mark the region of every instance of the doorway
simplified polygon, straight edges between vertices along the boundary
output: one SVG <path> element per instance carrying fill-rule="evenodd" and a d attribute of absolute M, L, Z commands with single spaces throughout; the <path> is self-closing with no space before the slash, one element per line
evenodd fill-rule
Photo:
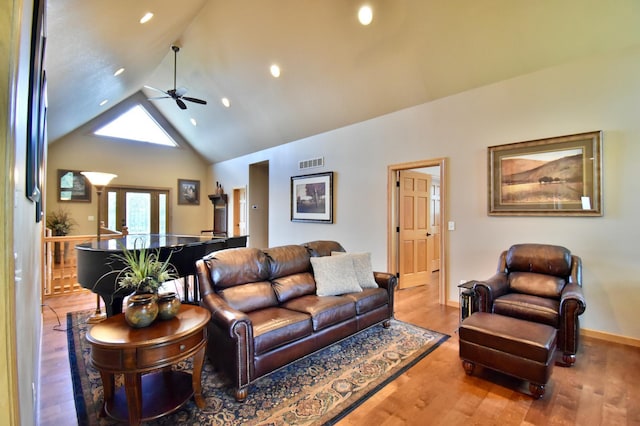
<path fill-rule="evenodd" d="M 392 165 L 388 166 L 388 266 L 388 270 L 400 277 L 401 271 L 404 272 L 405 265 L 414 261 L 414 259 L 407 260 L 405 250 L 401 250 L 400 236 L 401 224 L 400 171 L 434 171 L 432 181 L 429 185 L 428 205 L 424 205 L 424 209 L 432 212 L 429 222 L 421 225 L 425 229 L 420 231 L 428 238 L 422 242 L 417 243 L 423 248 L 422 252 L 412 251 L 414 257 L 418 252 L 421 257 L 420 268 L 438 272 L 438 304 L 445 304 L 448 297 L 446 288 L 447 276 L 446 263 L 445 236 L 440 230 L 444 230 L 446 186 L 446 158 L 440 158 Z M 439 183 L 434 186 L 434 182 Z"/>
<path fill-rule="evenodd" d="M 265 248 L 269 246 L 269 235 L 268 231 L 269 219 L 269 161 L 264 161 L 259 163 L 249 164 L 249 171 L 248 200 L 249 204 L 248 225 L 248 246 L 256 248 Z"/>
<path fill-rule="evenodd" d="M 125 224 L 128 228 L 128 232 L 132 234 L 165 234 L 170 233 L 169 218 L 169 189 L 122 187 L 109 187 L 103 195 L 107 201 L 103 199 L 101 217 L 106 218 L 106 228 L 121 231 Z"/>

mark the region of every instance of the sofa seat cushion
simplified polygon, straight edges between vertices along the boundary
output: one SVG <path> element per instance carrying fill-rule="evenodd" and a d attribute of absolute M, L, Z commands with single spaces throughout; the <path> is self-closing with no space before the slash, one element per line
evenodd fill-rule
<path fill-rule="evenodd" d="M 310 316 L 301 312 L 275 307 L 271 307 L 251 312 L 247 314 L 252 322 L 254 341 L 254 350 L 256 355 L 258 355 L 309 335 L 312 333 L 312 328 Z"/>
<path fill-rule="evenodd" d="M 515 293 L 510 293 L 495 299 L 493 306 L 493 313 L 549 325 L 558 328 L 559 324 L 559 300 L 546 298 L 531 295 Z"/>
<path fill-rule="evenodd" d="M 389 297 L 387 291 L 381 288 L 368 288 L 359 293 L 352 293 L 342 296 L 352 299 L 355 303 L 357 315 L 361 315 L 389 303 Z"/>
<path fill-rule="evenodd" d="M 285 308 L 305 313 L 311 316 L 314 331 L 317 331 L 352 318 L 356 317 L 356 310 L 354 301 L 350 298 L 341 296 L 323 296 L 309 295 L 290 300 L 281 306 Z"/>

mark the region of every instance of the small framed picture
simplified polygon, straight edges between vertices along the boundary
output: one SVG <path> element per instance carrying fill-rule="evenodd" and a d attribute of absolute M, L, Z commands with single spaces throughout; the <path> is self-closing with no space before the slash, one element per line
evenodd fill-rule
<path fill-rule="evenodd" d="M 91 202 L 91 195 L 92 189 L 91 184 L 85 176 L 79 171 L 58 169 L 58 200 L 62 202 Z"/>
<path fill-rule="evenodd" d="M 200 181 L 196 180 L 178 179 L 178 205 L 200 205 Z"/>
<path fill-rule="evenodd" d="M 325 173 L 311 174 L 291 177 L 291 221 L 306 222 L 333 223 L 333 172 L 327 172 Z"/>

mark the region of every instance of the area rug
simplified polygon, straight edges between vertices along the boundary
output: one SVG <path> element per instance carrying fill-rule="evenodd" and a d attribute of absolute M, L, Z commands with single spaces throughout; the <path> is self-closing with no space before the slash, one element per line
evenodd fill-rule
<path fill-rule="evenodd" d="M 243 403 L 236 403 L 234 393 L 226 378 L 215 372 L 207 359 L 202 374 L 203 395 L 207 408 L 200 410 L 191 399 L 176 412 L 145 424 L 154 425 L 332 425 L 439 346 L 450 336 L 399 321 L 393 320 L 389 329 L 375 326 L 282 368 L 250 385 L 248 399 Z M 102 398 L 102 383 L 98 372 L 90 364 L 90 347 L 85 338 L 87 328 L 86 319 L 92 311 L 68 313 L 67 329 L 69 355 L 78 425 L 117 425 L 112 419 L 99 417 Z M 174 369 L 191 371 L 191 360 L 179 363 Z M 122 385 L 122 377 L 116 377 L 116 386 Z"/>

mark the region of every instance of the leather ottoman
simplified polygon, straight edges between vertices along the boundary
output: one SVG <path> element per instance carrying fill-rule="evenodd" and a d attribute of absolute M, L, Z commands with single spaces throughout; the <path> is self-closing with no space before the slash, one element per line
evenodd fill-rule
<path fill-rule="evenodd" d="M 463 367 L 468 375 L 472 374 L 476 363 L 487 368 L 529 381 L 529 390 L 536 399 L 543 396 L 546 384 L 551 374 L 556 346 L 556 329 L 550 326 L 500 315 L 481 312 L 475 312 L 464 320 L 459 329 L 459 352 Z"/>

